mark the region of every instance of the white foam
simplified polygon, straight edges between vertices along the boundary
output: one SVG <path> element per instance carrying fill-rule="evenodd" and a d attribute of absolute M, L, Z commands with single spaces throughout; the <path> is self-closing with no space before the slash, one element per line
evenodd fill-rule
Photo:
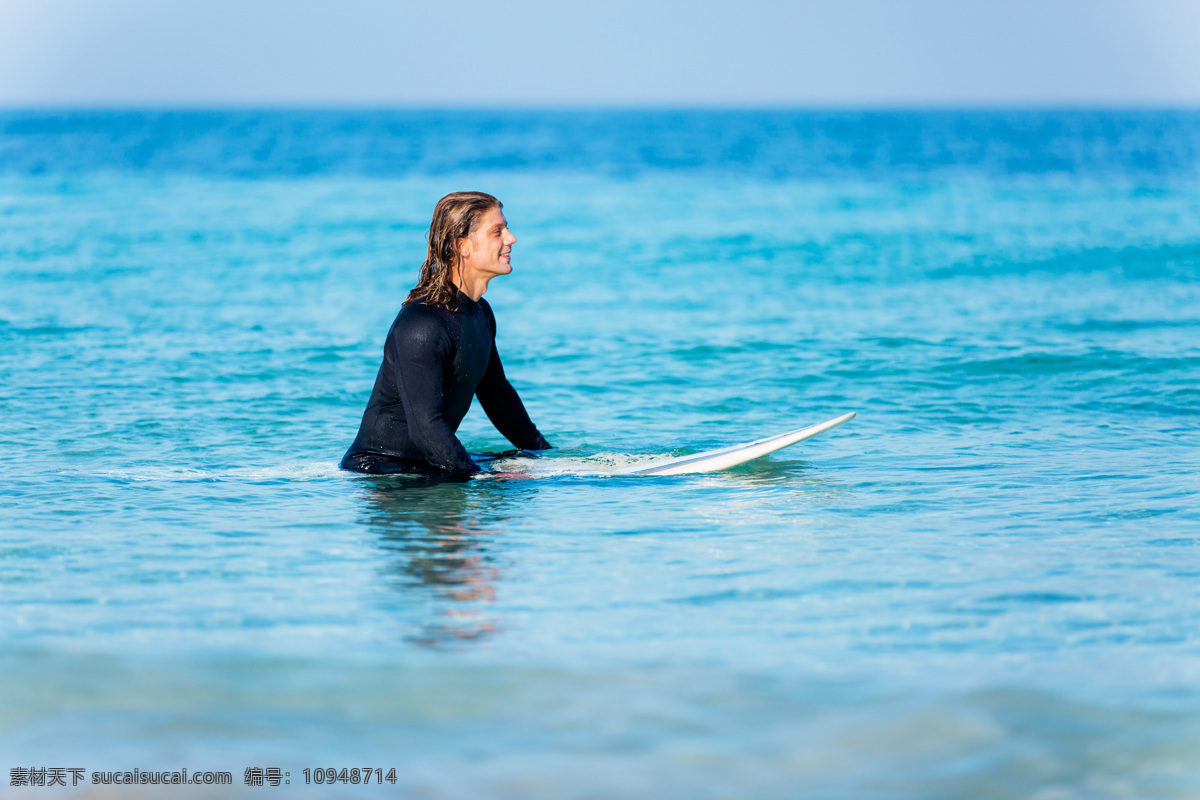
<path fill-rule="evenodd" d="M 664 455 L 632 455 L 616 453 L 600 453 L 591 456 L 579 457 L 564 456 L 558 457 L 553 456 L 536 459 L 518 457 L 497 460 L 491 464 L 489 472 L 513 472 L 527 474 L 534 477 L 576 476 L 594 477 L 601 476 L 610 476 L 621 470 L 655 462 L 662 459 Z"/>

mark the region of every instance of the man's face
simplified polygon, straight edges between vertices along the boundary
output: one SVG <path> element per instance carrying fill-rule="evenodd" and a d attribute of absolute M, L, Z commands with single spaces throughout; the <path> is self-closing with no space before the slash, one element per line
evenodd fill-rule
<path fill-rule="evenodd" d="M 501 209 L 495 206 L 485 213 L 476 229 L 467 240 L 462 243 L 460 251 L 462 258 L 461 264 L 464 274 L 472 271 L 492 276 L 509 274 L 512 270 L 511 261 L 511 249 L 517 238 L 508 230 L 507 221 Z"/>

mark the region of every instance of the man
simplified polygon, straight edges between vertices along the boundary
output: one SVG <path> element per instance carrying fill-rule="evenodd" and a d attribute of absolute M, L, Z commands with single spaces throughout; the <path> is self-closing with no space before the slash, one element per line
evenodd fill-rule
<path fill-rule="evenodd" d="M 507 380 L 494 343 L 496 327 L 492 310 L 482 296 L 493 278 L 511 273 L 511 247 L 517 240 L 508 229 L 500 201 L 482 192 L 454 192 L 443 197 L 436 205 L 430 227 L 428 252 L 416 284 L 389 330 L 380 368 L 357 436 L 339 465 L 344 469 L 377 474 L 403 472 L 464 474 L 480 470 L 454 434 L 476 395 L 492 423 L 517 448 L 537 451 L 552 448 L 530 419 L 516 391 Z"/>

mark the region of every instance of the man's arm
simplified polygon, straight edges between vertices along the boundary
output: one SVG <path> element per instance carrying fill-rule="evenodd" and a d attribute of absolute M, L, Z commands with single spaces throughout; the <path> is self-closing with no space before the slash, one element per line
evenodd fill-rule
<path fill-rule="evenodd" d="M 485 412 L 495 427 L 516 447 L 527 450 L 544 450 L 552 448 L 532 422 L 518 394 L 506 378 L 502 364 L 493 339 L 489 363 L 484 376 L 477 388 L 476 395 Z"/>
<path fill-rule="evenodd" d="M 456 473 L 475 472 L 479 469 L 443 418 L 444 370 L 451 356 L 451 342 L 448 334 L 440 322 L 429 314 L 415 314 L 396 328 L 394 343 L 397 367 L 397 387 L 404 409 L 410 437 L 427 461 L 437 468 Z"/>

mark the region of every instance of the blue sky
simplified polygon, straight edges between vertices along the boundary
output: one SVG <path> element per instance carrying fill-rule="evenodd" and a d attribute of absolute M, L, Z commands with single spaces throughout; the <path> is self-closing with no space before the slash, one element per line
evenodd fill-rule
<path fill-rule="evenodd" d="M 657 2 L 653 0 L 390 2 L 367 0 L 0 0 L 0 105 L 21 107 L 67 105 L 104 106 L 767 106 L 1200 106 L 1200 0 L 841 0 L 822 2 L 755 0 Z"/>

